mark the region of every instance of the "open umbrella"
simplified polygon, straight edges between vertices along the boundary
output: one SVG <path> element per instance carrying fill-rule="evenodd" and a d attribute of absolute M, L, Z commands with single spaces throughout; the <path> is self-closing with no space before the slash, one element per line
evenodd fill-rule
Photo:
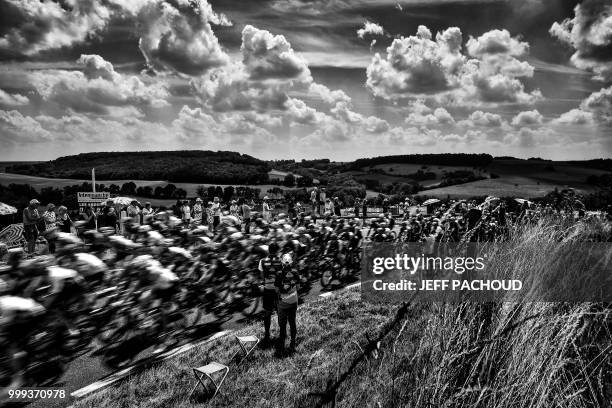
<path fill-rule="evenodd" d="M 518 203 L 522 205 L 522 204 L 527 203 L 529 205 L 531 205 L 531 202 L 528 200 L 520 198 L 515 198 L 514 200 Z"/>
<path fill-rule="evenodd" d="M 237 226 L 241 224 L 239 218 L 235 216 L 231 215 L 226 215 L 222 217 L 221 218 L 221 223 L 231 226 Z"/>
<path fill-rule="evenodd" d="M 116 197 L 112 199 L 112 200 L 115 205 L 130 205 L 132 201 L 137 201 L 132 198 L 128 197 Z"/>
<path fill-rule="evenodd" d="M 438 203 L 441 201 L 438 199 L 433 198 L 433 199 L 426 200 L 422 205 L 426 206 Z"/>
<path fill-rule="evenodd" d="M 6 215 L 15 214 L 18 212 L 17 208 L 14 207 L 7 204 L 1 203 L 0 204 L 0 215 Z"/>

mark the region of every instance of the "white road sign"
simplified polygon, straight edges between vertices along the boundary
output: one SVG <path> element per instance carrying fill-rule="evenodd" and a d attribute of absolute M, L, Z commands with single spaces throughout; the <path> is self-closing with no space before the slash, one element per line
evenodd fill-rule
<path fill-rule="evenodd" d="M 80 207 L 88 205 L 93 206 L 102 206 L 110 197 L 110 192 L 78 192 L 77 195 L 78 202 Z"/>

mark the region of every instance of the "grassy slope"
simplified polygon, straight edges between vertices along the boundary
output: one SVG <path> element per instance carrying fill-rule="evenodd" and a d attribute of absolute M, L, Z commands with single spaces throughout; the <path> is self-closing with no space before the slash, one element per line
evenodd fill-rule
<path fill-rule="evenodd" d="M 376 406 L 517 408 L 528 407 L 609 408 L 612 395 L 612 311 L 590 303 L 565 304 L 561 303 L 425 304 L 412 305 L 407 317 L 383 340 L 379 357 L 366 359 L 340 388 L 337 397 L 337 407 Z M 223 388 L 224 394 L 214 401 L 213 406 L 264 407 L 312 406 L 313 401 L 304 399 L 306 394 L 323 390 L 329 379 L 336 379 L 358 353 L 352 339 L 364 344 L 364 333 L 375 334 L 384 323 L 391 320 L 395 307 L 382 307 L 360 302 L 358 292 L 351 292 L 334 299 L 307 304 L 299 312 L 300 342 L 296 356 L 282 360 L 272 358 L 269 351 L 258 351 L 238 369 L 233 366 Z M 198 401 L 184 401 L 193 382 L 189 368 L 214 360 L 225 362 L 237 346 L 231 339 L 226 338 L 131 378 L 120 385 L 78 402 L 74 408 L 194 406 Z M 571 240 L 582 241 L 587 233 L 603 231 L 601 225 L 574 226 L 552 223 L 518 231 L 503 255 L 497 258 L 496 268 L 509 268 L 522 278 L 537 279 L 562 252 L 567 253 Z M 260 326 L 244 328 L 243 333 L 260 333 Z M 536 242 L 541 251 L 534 250 Z"/>
<path fill-rule="evenodd" d="M 230 406 L 243 407 L 284 407 L 293 406 L 306 390 L 319 391 L 325 387 L 327 376 L 341 367 L 346 357 L 352 357 L 357 351 L 357 346 L 350 343 L 353 338 L 363 343 L 364 333 L 373 330 L 389 318 L 393 308 L 368 305 L 360 301 L 359 291 L 352 290 L 333 300 L 321 300 L 302 305 L 298 313 L 298 352 L 293 356 L 283 359 L 274 358 L 272 350 L 257 350 L 237 368 L 233 363 L 222 389 L 223 394 L 216 397 L 211 406 L 224 407 Z M 175 406 L 185 407 L 198 406 L 202 402 L 197 395 L 190 401 L 185 400 L 195 381 L 190 367 L 203 365 L 213 360 L 226 363 L 238 347 L 233 337 L 226 337 L 203 346 L 133 377 L 117 386 L 102 391 L 76 403 L 74 408 L 131 407 L 145 407 L 149 408 Z M 262 335 L 261 323 L 244 328 L 240 333 Z M 277 333 L 277 326 L 273 324 L 273 334 Z"/>

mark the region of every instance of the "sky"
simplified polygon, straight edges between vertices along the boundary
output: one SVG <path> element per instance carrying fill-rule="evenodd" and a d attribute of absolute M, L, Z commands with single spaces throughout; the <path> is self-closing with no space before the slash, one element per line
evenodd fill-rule
<path fill-rule="evenodd" d="M 559 160 L 610 157 L 612 149 L 612 0 L 243 0 L 0 0 L 0 160 L 46 160 L 82 152 L 162 150 L 232 150 L 264 159 L 328 158 L 341 161 L 391 154 L 466 152 L 522 157 L 541 157 Z"/>

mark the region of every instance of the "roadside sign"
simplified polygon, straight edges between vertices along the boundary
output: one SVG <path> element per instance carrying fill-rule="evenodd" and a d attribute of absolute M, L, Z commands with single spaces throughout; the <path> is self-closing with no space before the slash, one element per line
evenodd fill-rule
<path fill-rule="evenodd" d="M 80 212 L 84 212 L 86 207 L 91 207 L 94 212 L 99 208 L 103 206 L 108 199 L 110 199 L 110 192 L 78 192 L 77 195 L 78 206 Z"/>
<path fill-rule="evenodd" d="M 110 197 L 110 192 L 78 192 L 77 195 L 79 206 L 84 206 L 88 205 L 93 206 L 102 206 Z"/>

